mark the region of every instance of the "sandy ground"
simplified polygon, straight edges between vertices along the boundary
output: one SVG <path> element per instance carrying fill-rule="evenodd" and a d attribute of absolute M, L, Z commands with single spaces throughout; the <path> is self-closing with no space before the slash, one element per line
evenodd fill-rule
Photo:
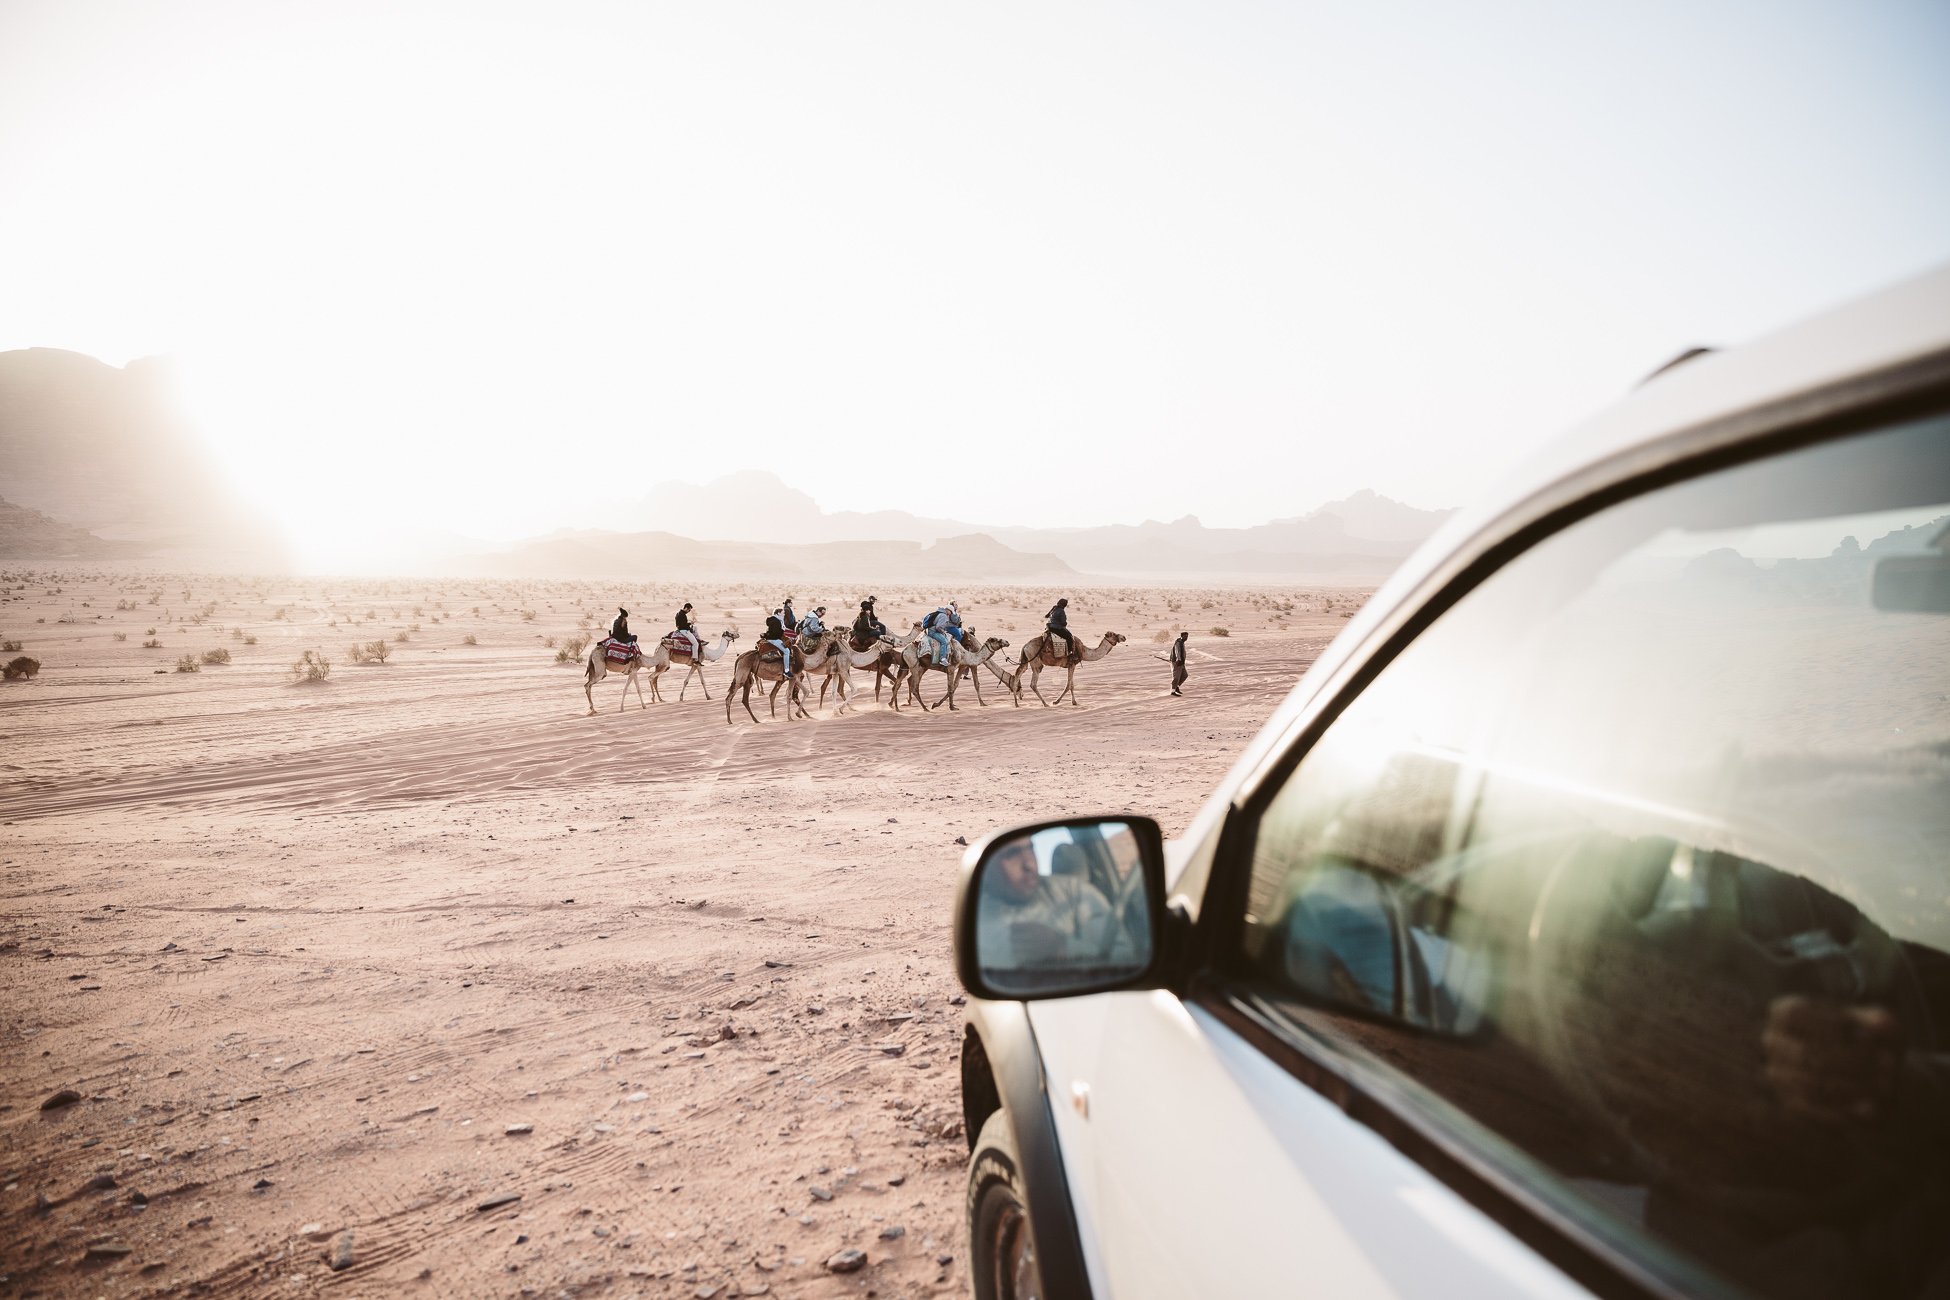
<path fill-rule="evenodd" d="M 953 715 L 873 707 L 803 722 L 725 723 L 726 663 L 709 670 L 713 698 L 618 709 L 619 678 L 598 686 L 599 717 L 585 717 L 580 664 L 556 665 L 553 648 L 630 605 L 641 634 L 666 628 L 678 590 L 481 582 L 342 582 L 16 569 L 0 578 L 0 634 L 44 662 L 37 680 L 0 687 L 0 999 L 6 1044 L 0 1054 L 0 1295 L 961 1295 L 967 1290 L 957 1069 L 962 1017 L 950 964 L 949 913 L 961 838 L 1041 815 L 1123 809 L 1155 815 L 1173 833 L 1361 597 L 1355 592 L 1107 590 L 1075 592 L 1073 626 L 1133 639 L 1078 675 L 1082 708 L 1012 707 L 991 679 Z M 1025 641 L 1053 593 L 999 588 L 956 592 L 980 633 Z M 747 643 L 774 591 L 688 591 L 708 629 L 735 622 Z M 1183 625 L 1195 634 L 1189 696 L 1171 700 L 1158 632 Z M 325 682 L 295 685 L 290 665 L 308 648 L 334 661 Z M 349 646 L 385 636 L 395 650 L 384 666 L 351 664 Z M 880 590 L 883 616 L 920 616 L 922 593 Z M 857 1273 L 829 1273 L 828 1258 L 851 1246 L 868 1258 Z M 178 658 L 219 648 L 231 661 L 174 672 Z"/>

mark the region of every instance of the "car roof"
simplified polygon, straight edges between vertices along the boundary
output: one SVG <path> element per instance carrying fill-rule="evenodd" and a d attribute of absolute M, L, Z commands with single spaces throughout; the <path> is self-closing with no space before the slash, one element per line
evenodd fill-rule
<path fill-rule="evenodd" d="M 1703 354 L 1652 377 L 1619 401 L 1537 450 L 1480 499 L 1458 511 L 1399 567 L 1324 651 L 1244 752 L 1180 841 L 1189 850 L 1207 838 L 1228 806 L 1308 712 L 1307 705 L 1343 673 L 1362 646 L 1396 627 L 1406 610 L 1498 543 L 1599 489 L 1716 449 L 1765 436 L 1777 422 L 1740 423 L 1742 413 L 1804 405 L 1810 418 L 1875 396 L 1879 379 L 1922 365 L 1935 369 L 1950 367 L 1950 266 L 1944 266 L 1734 349 Z"/>

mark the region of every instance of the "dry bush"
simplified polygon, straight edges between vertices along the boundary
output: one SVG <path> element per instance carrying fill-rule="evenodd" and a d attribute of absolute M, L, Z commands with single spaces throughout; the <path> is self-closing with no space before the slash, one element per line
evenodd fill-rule
<path fill-rule="evenodd" d="M 283 608 L 279 608 L 272 615 L 273 620 L 287 620 L 287 611 Z"/>
<path fill-rule="evenodd" d="M 319 651 L 305 650 L 299 660 L 291 666 L 297 682 L 322 682 L 328 677 L 331 669 L 330 663 Z"/>
<path fill-rule="evenodd" d="M 246 635 L 243 639 L 245 645 L 253 645 L 257 644 L 258 638 L 254 635 Z"/>
<path fill-rule="evenodd" d="M 1152 639 L 1154 643 L 1167 643 L 1174 639 L 1174 635 L 1171 631 L 1164 629 L 1160 629 L 1154 635 Z"/>
<path fill-rule="evenodd" d="M 557 652 L 555 661 L 560 664 L 577 663 L 581 661 L 582 656 L 590 640 L 585 636 L 576 636 L 565 639 Z"/>
<path fill-rule="evenodd" d="M 179 658 L 174 669 L 178 673 L 195 673 L 199 671 L 199 664 L 194 656 L 186 655 Z"/>
<path fill-rule="evenodd" d="M 1214 626 L 1209 630 L 1209 634 L 1215 637 L 1229 637 L 1230 634 L 1228 628 L 1221 626 Z"/>
<path fill-rule="evenodd" d="M 118 642 L 126 642 L 128 634 L 119 632 L 113 634 L 113 639 Z"/>
<path fill-rule="evenodd" d="M 7 681 L 32 679 L 37 675 L 41 665 L 37 659 L 22 655 L 8 662 L 0 673 Z"/>
<path fill-rule="evenodd" d="M 18 652 L 23 649 L 23 643 L 18 640 L 5 640 L 0 642 L 0 652 L 11 653 Z"/>
<path fill-rule="evenodd" d="M 523 609 L 518 611 L 523 622 L 534 622 L 537 616 L 535 611 L 531 609 Z"/>
<path fill-rule="evenodd" d="M 478 644 L 477 637 L 472 634 L 468 634 L 463 637 L 462 641 L 462 645 L 473 646 Z"/>
<path fill-rule="evenodd" d="M 201 658 L 202 664 L 213 665 L 228 664 L 232 658 L 227 648 L 218 647 L 203 652 Z"/>
<path fill-rule="evenodd" d="M 354 664 L 384 664 L 392 652 L 392 647 L 383 639 L 361 644 L 356 642 L 347 653 Z"/>
<path fill-rule="evenodd" d="M 162 644 L 158 638 L 151 637 L 142 643 L 142 648 L 160 648 Z"/>

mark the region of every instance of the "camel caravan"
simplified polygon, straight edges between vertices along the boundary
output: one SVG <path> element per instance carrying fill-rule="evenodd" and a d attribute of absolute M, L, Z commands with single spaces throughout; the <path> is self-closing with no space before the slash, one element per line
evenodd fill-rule
<path fill-rule="evenodd" d="M 776 719 L 778 695 L 785 690 L 787 720 L 811 718 L 805 702 L 815 678 L 820 685 L 815 707 L 823 707 L 829 688 L 835 692 L 837 714 L 849 710 L 853 673 L 872 674 L 876 704 L 886 686 L 891 707 L 901 709 L 901 691 L 925 712 L 943 706 L 956 711 L 955 697 L 963 680 L 971 681 L 978 705 L 987 706 L 981 690 L 981 669 L 995 676 L 1019 708 L 1025 684 L 1046 707 L 1067 697 L 1075 707 L 1076 668 L 1102 658 L 1127 638 L 1110 631 L 1094 646 L 1086 646 L 1068 632 L 1066 597 L 1048 612 L 1045 632 L 1030 638 L 1011 670 L 1002 656 L 1010 642 L 996 637 L 981 639 L 963 623 L 956 602 L 939 607 L 899 636 L 890 632 L 877 616 L 874 596 L 866 598 L 850 628 L 828 628 L 823 605 L 796 620 L 790 596 L 771 617 L 753 646 L 732 658 L 732 680 L 724 695 L 728 725 L 736 702 L 757 722 L 750 698 L 754 689 L 765 689 L 770 715 Z M 584 683 L 591 716 L 596 713 L 593 688 L 611 674 L 625 677 L 619 711 L 634 690 L 640 709 L 647 706 L 638 676 L 648 676 L 651 700 L 663 702 L 658 679 L 673 667 L 686 670 L 677 701 L 681 702 L 694 677 L 707 699 L 711 698 L 704 668 L 724 658 L 739 639 L 737 628 L 727 628 L 708 644 L 702 639 L 688 602 L 676 615 L 676 628 L 646 650 L 628 630 L 628 610 L 620 610 L 609 635 L 589 652 Z M 1053 702 L 1043 695 L 1039 680 L 1044 669 L 1064 671 L 1065 683 Z M 931 705 L 922 697 L 922 680 L 932 672 L 945 678 L 945 692 Z"/>

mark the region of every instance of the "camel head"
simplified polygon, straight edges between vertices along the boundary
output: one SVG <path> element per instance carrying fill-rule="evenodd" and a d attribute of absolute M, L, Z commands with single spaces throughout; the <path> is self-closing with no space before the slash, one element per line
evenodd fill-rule
<path fill-rule="evenodd" d="M 1123 634 L 1115 632 L 1109 632 L 1105 634 L 1105 642 L 1107 646 L 1114 646 L 1124 642 L 1129 639 Z"/>
<path fill-rule="evenodd" d="M 738 636 L 738 631 L 735 626 L 727 629 L 720 634 L 721 638 L 731 642 L 735 642 Z"/>
<path fill-rule="evenodd" d="M 992 636 L 985 640 L 983 644 L 986 649 L 992 653 L 1007 649 L 1010 644 L 1007 640 Z"/>

